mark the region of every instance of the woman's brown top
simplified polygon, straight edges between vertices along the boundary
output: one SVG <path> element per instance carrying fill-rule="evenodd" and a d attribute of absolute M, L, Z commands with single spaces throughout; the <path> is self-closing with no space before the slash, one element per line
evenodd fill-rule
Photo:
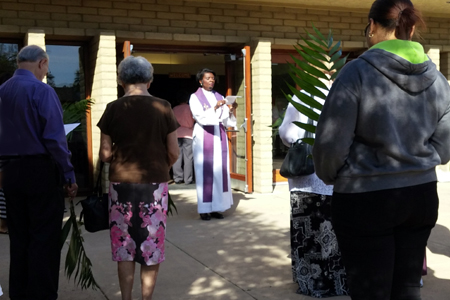
<path fill-rule="evenodd" d="M 112 140 L 112 159 L 109 172 L 109 180 L 113 182 L 144 183 L 157 183 L 170 181 L 167 145 L 167 135 L 176 130 L 179 126 L 168 101 L 151 96 L 125 96 L 108 104 L 104 113 L 97 125 L 103 134 L 110 136 Z"/>

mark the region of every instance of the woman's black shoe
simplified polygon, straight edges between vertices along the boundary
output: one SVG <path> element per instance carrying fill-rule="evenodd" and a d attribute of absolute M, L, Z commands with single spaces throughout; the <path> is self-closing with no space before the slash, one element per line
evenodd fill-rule
<path fill-rule="evenodd" d="M 211 220 L 211 216 L 209 214 L 205 213 L 201 214 L 200 215 L 201 219 L 205 221 L 207 221 Z"/>
<path fill-rule="evenodd" d="M 218 212 L 213 212 L 209 214 L 211 215 L 210 216 L 217 219 L 224 219 L 224 218 L 223 214 L 222 214 Z"/>

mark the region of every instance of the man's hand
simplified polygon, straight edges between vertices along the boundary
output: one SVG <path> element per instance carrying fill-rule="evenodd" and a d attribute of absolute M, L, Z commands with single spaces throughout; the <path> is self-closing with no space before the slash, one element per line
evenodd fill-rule
<path fill-rule="evenodd" d="M 71 183 L 73 184 L 68 185 L 70 184 L 65 185 L 65 188 L 67 192 L 67 194 L 71 201 L 72 200 L 76 197 L 78 186 L 76 183 Z"/>

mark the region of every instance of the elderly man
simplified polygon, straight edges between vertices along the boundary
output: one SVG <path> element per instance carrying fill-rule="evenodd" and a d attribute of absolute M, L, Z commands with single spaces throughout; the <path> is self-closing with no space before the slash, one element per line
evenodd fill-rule
<path fill-rule="evenodd" d="M 71 154 L 68 149 L 63 125 L 61 104 L 53 88 L 42 82 L 48 70 L 49 59 L 47 53 L 38 46 L 30 45 L 22 49 L 17 56 L 18 69 L 10 79 L 0 86 L 0 159 L 2 167 L 3 185 L 6 200 L 10 242 L 10 269 L 9 292 L 11 299 L 41 299 L 52 300 L 57 298 L 60 258 L 60 239 L 64 206 L 63 185 L 71 198 L 75 196 L 78 188 L 75 179 L 73 167 L 70 161 Z"/>

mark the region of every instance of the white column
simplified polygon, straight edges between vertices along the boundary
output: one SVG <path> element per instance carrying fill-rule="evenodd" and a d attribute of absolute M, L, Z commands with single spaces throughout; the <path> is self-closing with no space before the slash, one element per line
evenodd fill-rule
<path fill-rule="evenodd" d="M 272 104 L 271 106 L 272 90 L 271 49 L 271 40 L 261 39 L 252 44 L 253 52 L 251 61 L 252 71 L 252 102 L 253 122 L 253 161 L 254 191 L 260 193 L 271 193 L 273 190 L 273 176 L 272 171 L 273 167 L 272 158 L 272 131 L 270 126 L 272 121 Z"/>
<path fill-rule="evenodd" d="M 93 38 L 90 44 L 90 50 L 92 85 L 91 97 L 94 102 L 91 109 L 92 139 L 92 144 L 94 171 L 94 178 L 97 178 L 99 163 L 100 131 L 97 124 L 103 113 L 108 103 L 117 99 L 118 95 L 117 90 L 116 59 L 116 38 L 114 33 L 108 32 L 104 32 Z M 108 179 L 108 164 L 104 169 L 102 185 L 106 192 L 109 185 Z"/>
<path fill-rule="evenodd" d="M 36 29 L 29 29 L 25 35 L 24 40 L 24 46 L 32 45 L 36 45 L 40 47 L 45 51 L 46 49 L 45 38 L 45 34 L 44 30 Z M 47 77 L 45 76 L 43 80 L 43 82 L 47 83 Z"/>
<path fill-rule="evenodd" d="M 440 70 L 440 47 L 438 46 L 425 46 L 425 52 L 436 65 L 438 70 Z"/>

